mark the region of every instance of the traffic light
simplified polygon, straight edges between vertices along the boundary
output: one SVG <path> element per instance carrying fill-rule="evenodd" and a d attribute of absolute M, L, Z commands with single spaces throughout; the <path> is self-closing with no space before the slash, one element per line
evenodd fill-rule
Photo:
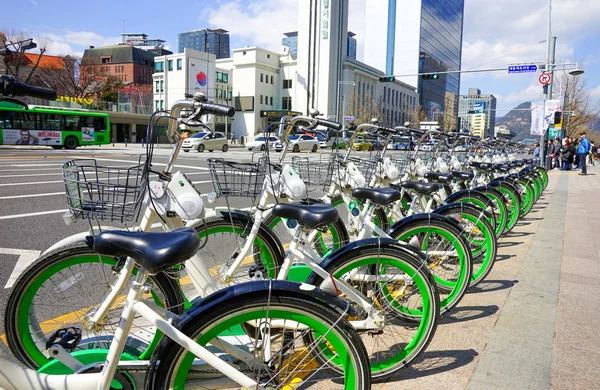
<path fill-rule="evenodd" d="M 562 123 L 562 112 L 560 111 L 555 111 L 554 116 L 554 124 L 557 125 L 561 125 Z"/>
<path fill-rule="evenodd" d="M 424 74 L 422 75 L 422 79 L 427 80 L 435 80 L 439 79 L 439 74 L 437 73 L 433 73 L 431 74 Z"/>
<path fill-rule="evenodd" d="M 379 81 L 382 82 L 395 82 L 395 77 L 393 76 L 382 76 L 384 77 L 379 77 Z"/>

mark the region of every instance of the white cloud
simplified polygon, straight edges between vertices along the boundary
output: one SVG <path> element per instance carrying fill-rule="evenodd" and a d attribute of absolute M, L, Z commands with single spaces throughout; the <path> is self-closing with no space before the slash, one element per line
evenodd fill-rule
<path fill-rule="evenodd" d="M 236 36 L 243 44 L 254 45 L 279 52 L 281 48 L 281 41 L 285 32 L 297 31 L 298 6 L 299 0 L 254 0 L 244 3 L 238 0 L 222 2 L 208 12 L 208 21 L 211 26 L 228 30 L 232 36 Z"/>
<path fill-rule="evenodd" d="M 595 88 L 590 90 L 589 93 L 592 98 L 600 98 L 600 85 L 599 85 Z"/>
<path fill-rule="evenodd" d="M 74 31 L 67 30 L 60 32 L 52 32 L 40 33 L 36 38 L 36 42 L 39 42 L 39 46 L 45 44 L 48 54 L 53 55 L 82 55 L 84 50 L 91 45 L 97 47 L 109 45 L 115 45 L 121 41 L 121 37 L 106 37 L 94 32 L 86 31 Z"/>
<path fill-rule="evenodd" d="M 462 64 L 463 69 L 503 67 L 509 64 L 537 61 L 546 61 L 548 42 L 538 43 L 548 38 L 548 0 L 532 0 L 524 2 L 520 0 L 481 0 L 479 1 L 465 1 L 465 5 Z M 600 31 L 597 21 L 600 17 L 600 1 L 578 0 L 554 0 L 552 6 L 552 35 L 557 36 L 556 59 L 558 63 L 562 60 L 569 62 L 582 58 L 582 53 L 575 53 L 574 48 L 577 43 L 594 36 Z M 520 75 L 509 75 L 505 72 L 463 74 L 461 78 L 462 90 L 470 86 L 478 86 L 487 93 L 491 93 L 497 96 L 499 106 L 519 103 L 541 97 L 542 87 L 536 80 L 538 74 Z"/>

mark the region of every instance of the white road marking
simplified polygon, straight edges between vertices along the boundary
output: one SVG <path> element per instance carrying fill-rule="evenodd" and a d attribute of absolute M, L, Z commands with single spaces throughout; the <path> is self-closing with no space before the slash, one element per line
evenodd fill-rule
<path fill-rule="evenodd" d="M 0 248 L 0 254 L 13 255 L 19 255 L 19 259 L 18 259 L 12 272 L 4 288 L 5 289 L 11 288 L 14 284 L 18 278 L 25 270 L 28 266 L 38 258 L 41 252 L 36 250 L 25 250 L 9 248 Z"/>
<path fill-rule="evenodd" d="M 5 166 L 24 167 L 39 167 L 40 165 L 47 166 L 58 166 L 60 167 L 64 164 L 11 164 L 7 165 L 2 165 Z M 43 163 L 41 160 L 40 163 Z"/>
<path fill-rule="evenodd" d="M 51 181 L 39 182 L 35 182 L 15 183 L 10 183 L 0 184 L 0 186 L 10 186 L 29 185 L 47 184 L 58 183 L 63 183 L 63 180 L 60 180 L 56 181 Z"/>
<path fill-rule="evenodd" d="M 6 178 L 23 177 L 27 177 L 46 176 L 53 176 L 60 175 L 63 173 L 61 172 L 57 172 L 55 173 L 45 173 L 31 174 L 27 174 L 7 175 L 0 175 L 0 178 Z"/>
<path fill-rule="evenodd" d="M 53 210 L 47 211 L 37 212 L 22 214 L 10 215 L 4 216 L 0 216 L 0 220 L 3 220 L 21 218 L 35 216 L 51 214 L 63 213 L 69 210 L 65 209 L 61 209 L 63 210 Z"/>
<path fill-rule="evenodd" d="M 7 178 L 22 177 L 26 177 L 47 176 L 51 176 L 62 175 L 62 172 L 57 172 L 55 173 L 49 173 L 29 174 L 5 175 L 0 175 L 0 178 Z M 210 172 L 189 172 L 191 173 L 186 173 L 187 176 L 194 175 L 210 174 Z"/>
<path fill-rule="evenodd" d="M 63 195 L 66 193 L 63 191 L 61 192 L 48 193 L 36 194 L 18 195 L 12 196 L 8 196 L 0 197 L 0 200 L 13 199 L 25 198 L 32 197 L 43 197 L 48 196 Z"/>
<path fill-rule="evenodd" d="M 58 170 L 62 169 L 60 168 L 56 167 L 58 168 L 42 168 L 22 169 L 0 169 L 0 172 L 19 172 L 38 171 L 57 170 Z"/>

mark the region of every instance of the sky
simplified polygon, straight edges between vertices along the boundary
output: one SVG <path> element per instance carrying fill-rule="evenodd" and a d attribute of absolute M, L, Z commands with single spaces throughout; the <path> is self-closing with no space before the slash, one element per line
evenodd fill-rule
<path fill-rule="evenodd" d="M 23 0 L 10 2 L 3 7 L 4 18 L 0 25 L 0 32 L 22 31 L 40 41 L 46 41 L 49 54 L 81 54 L 89 45 L 100 46 L 120 42 L 120 33 L 146 33 L 151 38 L 165 39 L 170 50 L 177 52 L 177 33 L 200 28 L 222 28 L 230 31 L 231 47 L 258 46 L 280 52 L 283 33 L 297 30 L 297 7 L 308 0 L 172 0 L 168 2 L 152 0 L 140 2 L 105 0 L 96 2 L 92 12 L 91 5 L 72 0 Z M 465 0 L 462 64 L 462 70 L 503 67 L 509 64 L 546 61 L 549 0 Z M 563 63 L 579 62 L 586 72 L 584 76 L 586 87 L 593 99 L 600 101 L 600 0 L 552 0 L 552 33 L 557 37 L 556 60 Z M 509 75 L 505 72 L 481 73 L 463 74 L 461 80 L 461 94 L 465 94 L 470 87 L 477 87 L 484 93 L 491 93 L 498 98 L 497 116 L 502 116 L 511 108 L 525 101 L 542 98 L 542 89 L 537 80 L 538 73 Z M 349 29 L 357 34 L 359 59 L 369 64 L 369 59 L 362 58 L 365 20 L 364 11 L 370 0 L 350 0 Z M 377 50 L 385 52 L 385 38 Z M 411 0 L 398 0 L 398 7 L 402 8 L 402 2 Z M 555 83 L 555 91 L 559 91 L 559 86 Z"/>

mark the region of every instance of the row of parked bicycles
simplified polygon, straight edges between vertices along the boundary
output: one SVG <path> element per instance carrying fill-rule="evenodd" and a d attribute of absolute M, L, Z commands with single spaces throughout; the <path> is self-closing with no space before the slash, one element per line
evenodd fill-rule
<path fill-rule="evenodd" d="M 144 155 L 131 167 L 107 166 L 94 159 L 76 159 L 63 164 L 63 176 L 69 212 L 64 221 L 87 220 L 90 229 L 57 242 L 23 272 L 14 285 L 5 306 L 6 341 L 17 362 L 1 356 L 0 387 L 20 389 L 184 389 L 257 389 L 324 388 L 369 389 L 372 383 L 388 381 L 427 350 L 441 317 L 459 304 L 466 291 L 484 280 L 494 266 L 498 238 L 509 231 L 529 212 L 548 184 L 548 175 L 529 160 L 516 160 L 519 146 L 494 140 L 481 141 L 465 135 L 380 126 L 376 121 L 358 126 L 354 134 L 367 133 L 386 139 L 399 135 L 418 136 L 421 143 L 435 138 L 450 151 L 460 144 L 472 148 L 468 153 L 387 152 L 385 147 L 371 155 L 352 156 L 352 149 L 321 154 L 320 160 L 295 156 L 286 160 L 287 146 L 274 158 L 268 149 L 254 162 L 207 160 L 215 192 L 201 195 L 183 172 L 173 169 L 183 141 L 178 130 L 181 125 L 210 129 L 200 120 L 205 114 L 234 116 L 234 108 L 207 102 L 200 93 L 194 99 L 177 101 L 165 115 L 169 117 L 168 135 L 174 142 L 167 165 L 152 164 L 153 144 L 148 144 Z M 313 110 L 308 116 L 283 117 L 279 126 L 283 140 L 296 131 L 324 127 L 339 133 L 342 125 L 321 118 Z M 147 136 L 152 138 L 155 121 L 162 113 L 152 115 Z M 251 199 L 251 207 L 237 208 L 238 198 Z M 484 143 L 488 155 L 475 153 Z"/>

